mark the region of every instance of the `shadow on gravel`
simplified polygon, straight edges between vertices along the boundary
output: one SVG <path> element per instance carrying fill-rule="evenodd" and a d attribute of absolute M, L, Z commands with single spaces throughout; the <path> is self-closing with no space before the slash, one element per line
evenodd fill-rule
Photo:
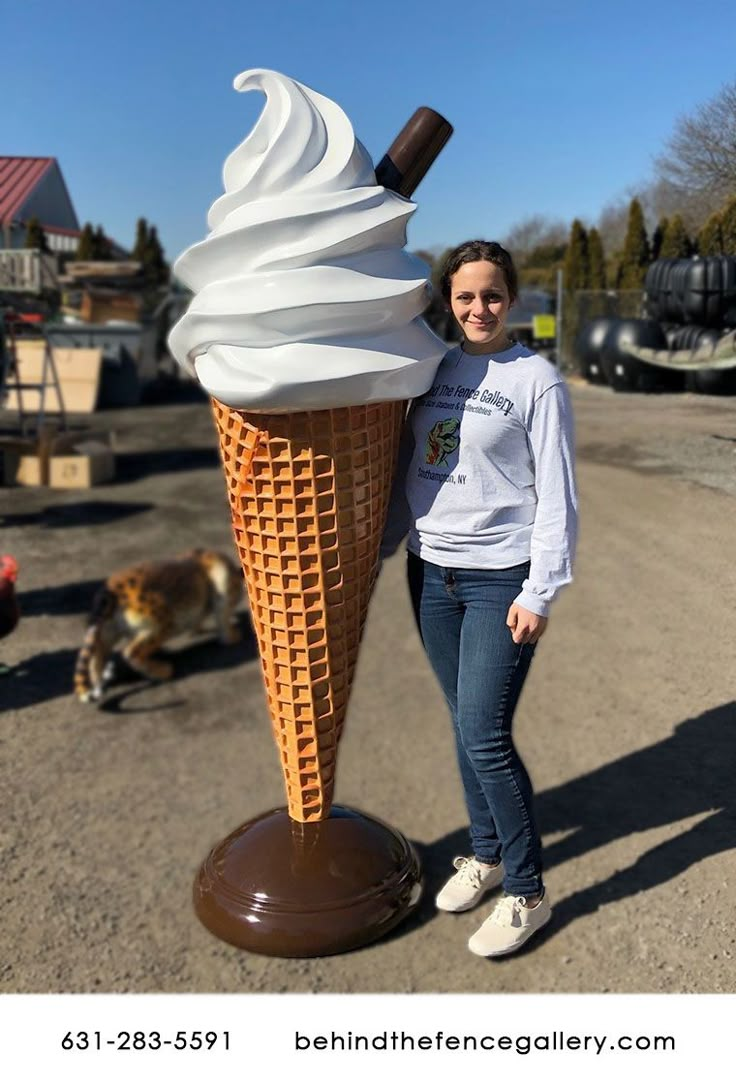
<path fill-rule="evenodd" d="M 74 666 L 77 652 L 73 649 L 61 649 L 53 651 L 39 653 L 11 668 L 10 672 L 0 680 L 0 705 L 3 710 L 11 710 L 20 709 L 65 695 L 71 695 Z"/>
<path fill-rule="evenodd" d="M 7 528 L 34 526 L 54 529 L 105 524 L 115 522 L 140 513 L 148 511 L 154 507 L 151 503 L 132 502 L 88 501 L 46 506 L 37 512 L 12 514 L 0 514 L 0 526 Z"/>
<path fill-rule="evenodd" d="M 42 526 L 44 512 L 41 510 L 37 512 L 10 514 L 0 512 L 0 525 L 4 528 L 14 528 L 31 526 L 36 525 Z"/>
<path fill-rule="evenodd" d="M 44 525 L 52 528 L 83 527 L 112 523 L 151 510 L 155 506 L 148 502 L 128 502 L 90 501 L 54 506 L 44 510 Z"/>
<path fill-rule="evenodd" d="M 16 666 L 0 680 L 0 705 L 2 709 L 20 709 L 62 696 L 72 696 L 74 670 L 78 649 L 61 649 L 51 652 L 43 652 L 29 658 Z M 231 669 L 251 660 L 258 656 L 256 643 L 247 615 L 238 615 L 243 638 L 238 645 L 223 645 L 212 635 L 176 650 L 161 651 L 160 658 L 169 660 L 174 665 L 174 676 L 164 685 L 173 686 L 179 681 L 192 675 Z M 179 700 L 146 707 L 142 705 L 126 706 L 125 701 L 145 690 L 163 684 L 143 679 L 117 656 L 115 677 L 110 691 L 99 705 L 80 705 L 80 711 L 99 711 L 111 713 L 137 713 L 159 711 L 185 705 L 187 701 Z M 124 684 L 125 688 L 113 691 Z"/>
<path fill-rule="evenodd" d="M 162 650 L 157 657 L 173 663 L 174 675 L 164 684 L 168 687 L 192 675 L 231 669 L 258 657 L 257 645 L 248 618 L 244 615 L 238 615 L 243 640 L 237 645 L 223 645 L 214 637 L 198 641 L 176 651 Z M 140 694 L 163 684 L 153 680 L 143 679 L 118 655 L 115 661 L 115 676 L 104 698 L 96 707 L 98 711 L 110 714 L 135 714 L 166 710 L 185 705 L 186 701 L 181 700 L 148 706 L 138 703 L 132 704 L 126 703 Z M 116 687 L 125 686 L 116 692 Z"/>
<path fill-rule="evenodd" d="M 625 837 L 699 815 L 706 815 L 693 827 L 642 853 L 629 867 L 554 904 L 550 933 L 608 904 L 632 896 L 673 879 L 694 864 L 736 847 L 736 702 L 730 702 L 677 725 L 670 737 L 536 796 L 536 806 L 541 833 L 568 832 L 565 838 L 543 849 L 546 870 Z M 419 848 L 426 877 L 425 906 L 450 873 L 453 856 L 468 853 L 468 832 L 463 829 Z"/>
<path fill-rule="evenodd" d="M 95 592 L 103 584 L 99 578 L 56 586 L 19 592 L 17 596 L 22 617 L 29 617 L 55 615 L 85 614 L 89 612 Z"/>
<path fill-rule="evenodd" d="M 217 449 L 214 444 L 210 447 L 148 450 L 141 452 L 116 453 L 116 478 L 110 485 L 122 484 L 138 480 L 152 475 L 169 474 L 202 469 L 218 468 L 220 463 Z"/>
<path fill-rule="evenodd" d="M 606 466 L 618 467 L 644 475 L 677 476 L 681 475 L 681 467 L 666 462 L 664 458 L 660 459 L 653 453 L 644 448 L 623 444 L 617 445 L 601 443 L 581 444 L 577 450 L 577 455 L 580 460 Z"/>

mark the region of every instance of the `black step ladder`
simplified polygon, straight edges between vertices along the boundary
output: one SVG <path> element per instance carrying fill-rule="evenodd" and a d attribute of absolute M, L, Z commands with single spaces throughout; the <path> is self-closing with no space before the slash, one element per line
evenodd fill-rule
<path fill-rule="evenodd" d="M 11 310 L 0 313 L 0 364 L 0 407 L 5 401 L 9 392 L 15 392 L 21 433 L 25 437 L 29 435 L 32 427 L 39 436 L 45 431 L 47 410 L 46 397 L 48 389 L 53 389 L 57 398 L 59 429 L 66 430 L 67 423 L 62 390 L 52 348 L 43 329 L 34 337 L 43 339 L 44 349 L 40 381 L 34 382 L 22 381 L 19 372 L 17 356 L 18 329 L 27 327 L 20 316 Z M 38 409 L 25 408 L 23 397 L 23 392 L 38 392 Z"/>

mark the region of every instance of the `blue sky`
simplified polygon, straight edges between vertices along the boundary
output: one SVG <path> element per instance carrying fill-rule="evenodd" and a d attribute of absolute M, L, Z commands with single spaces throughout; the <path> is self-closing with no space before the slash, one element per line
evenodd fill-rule
<path fill-rule="evenodd" d="M 556 0 L 504 3 L 422 0 L 237 0 L 126 0 L 125 4 L 84 0 L 25 0 L 6 6 L 2 21 L 0 154 L 57 156 L 81 222 L 99 223 L 124 246 L 132 245 L 136 218 L 142 215 L 157 225 L 169 260 L 206 233 L 206 209 L 221 192 L 223 158 L 249 133 L 264 100 L 258 94 L 238 94 L 231 88 L 234 75 L 250 67 L 275 68 L 336 100 L 348 114 L 359 137 L 377 162 L 416 107 L 425 103 L 440 111 L 455 125 L 455 133 L 415 194 L 419 207 L 409 227 L 409 247 L 442 248 L 471 236 L 500 237 L 515 223 L 532 214 L 594 222 L 604 205 L 647 179 L 677 117 L 705 101 L 735 77 L 736 3 L 617 0 L 617 4 Z"/>

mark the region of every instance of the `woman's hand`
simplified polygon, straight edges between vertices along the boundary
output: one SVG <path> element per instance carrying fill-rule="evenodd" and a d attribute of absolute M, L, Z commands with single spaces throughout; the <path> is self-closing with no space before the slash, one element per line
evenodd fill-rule
<path fill-rule="evenodd" d="M 547 617 L 539 616 L 513 602 L 509 609 L 506 622 L 511 631 L 513 641 L 518 644 L 536 644 L 544 632 L 548 621 Z"/>

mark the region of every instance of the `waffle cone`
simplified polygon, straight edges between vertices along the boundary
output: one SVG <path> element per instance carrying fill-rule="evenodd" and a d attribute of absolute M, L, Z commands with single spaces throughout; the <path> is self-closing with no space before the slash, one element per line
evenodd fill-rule
<path fill-rule="evenodd" d="M 362 633 L 378 565 L 378 557 L 405 410 L 403 401 L 289 414 L 263 414 L 232 409 L 213 399 L 237 547 L 245 576 L 275 739 L 281 758 L 290 817 L 297 822 L 322 821 L 329 815 L 334 788 L 337 746 L 343 726 Z"/>

